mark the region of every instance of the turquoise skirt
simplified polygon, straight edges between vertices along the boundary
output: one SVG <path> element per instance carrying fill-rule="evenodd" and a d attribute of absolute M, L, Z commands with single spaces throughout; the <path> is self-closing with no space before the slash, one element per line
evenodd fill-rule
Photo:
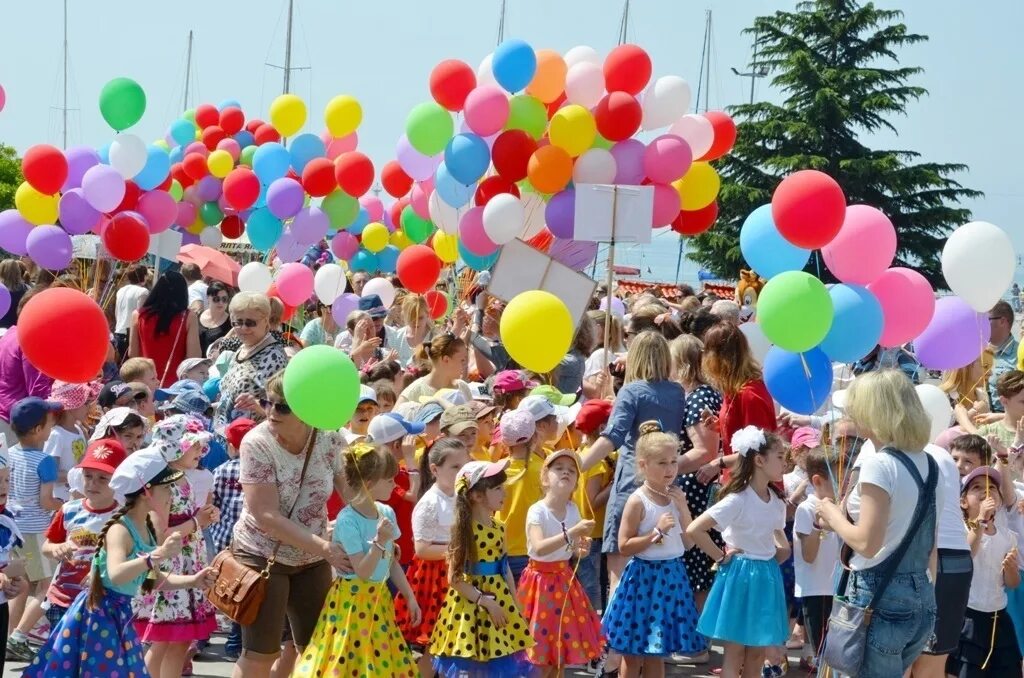
<path fill-rule="evenodd" d="M 738 556 L 719 568 L 697 626 L 698 632 L 710 638 L 750 647 L 764 647 L 782 645 L 788 637 L 788 618 L 782 576 L 778 563 L 774 560 L 755 560 Z"/>

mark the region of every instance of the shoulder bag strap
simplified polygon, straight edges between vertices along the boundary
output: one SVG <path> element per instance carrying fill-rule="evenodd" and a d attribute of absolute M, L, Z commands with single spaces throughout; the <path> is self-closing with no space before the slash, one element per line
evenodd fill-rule
<path fill-rule="evenodd" d="M 298 492 L 294 501 L 286 517 L 290 519 L 293 514 L 301 496 L 302 488 L 311 456 L 317 440 L 318 431 L 314 428 L 306 449 L 304 461 L 300 476 Z M 263 572 L 269 574 L 269 570 L 276 560 L 276 556 L 281 546 L 280 539 L 276 544 Z"/>
<path fill-rule="evenodd" d="M 188 323 L 188 311 L 185 311 L 183 315 L 182 323 L 180 324 L 166 362 L 164 370 L 160 377 L 160 383 L 163 384 L 173 360 L 176 349 L 181 336 L 182 331 Z"/>

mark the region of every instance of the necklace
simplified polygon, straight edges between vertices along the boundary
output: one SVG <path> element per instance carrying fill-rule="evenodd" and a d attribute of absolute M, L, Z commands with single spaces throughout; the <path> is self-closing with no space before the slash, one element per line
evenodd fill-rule
<path fill-rule="evenodd" d="M 671 499 L 670 495 L 666 492 L 662 492 L 653 488 L 649 483 L 645 481 L 643 487 L 652 493 L 665 499 Z"/>

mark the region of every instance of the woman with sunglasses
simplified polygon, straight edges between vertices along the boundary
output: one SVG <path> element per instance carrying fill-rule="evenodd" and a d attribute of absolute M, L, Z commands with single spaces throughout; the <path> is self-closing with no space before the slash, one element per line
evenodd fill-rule
<path fill-rule="evenodd" d="M 130 325 L 128 357 L 143 357 L 152 359 L 157 367 L 157 376 L 162 387 L 168 387 L 177 380 L 177 367 L 183 359 L 201 357 L 197 317 L 188 310 L 188 287 L 183 276 L 178 271 L 168 270 L 159 278 L 140 309 L 133 313 Z"/>
<path fill-rule="evenodd" d="M 218 339 L 227 335 L 231 329 L 231 320 L 228 311 L 228 306 L 231 296 L 231 289 L 223 283 L 215 281 L 207 287 L 207 308 L 199 315 L 199 337 L 202 356 L 206 356 L 209 346 Z"/>

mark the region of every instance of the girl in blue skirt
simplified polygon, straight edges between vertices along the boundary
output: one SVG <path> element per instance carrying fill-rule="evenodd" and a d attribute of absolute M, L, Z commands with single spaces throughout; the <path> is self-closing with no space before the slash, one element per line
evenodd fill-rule
<path fill-rule="evenodd" d="M 730 481 L 720 492 L 718 502 L 690 524 L 686 534 L 718 564 L 718 572 L 698 623 L 698 631 L 708 637 L 720 640 L 724 645 L 723 678 L 760 675 L 767 647 L 782 645 L 788 636 L 787 608 L 779 563 L 788 558 L 789 548 L 784 532 L 786 509 L 779 486 L 785 469 L 783 440 L 752 425 L 736 432 L 731 440 L 733 452 L 740 454 L 740 462 Z M 723 550 L 715 545 L 708 533 L 712 528 L 720 531 L 727 547 Z"/>

